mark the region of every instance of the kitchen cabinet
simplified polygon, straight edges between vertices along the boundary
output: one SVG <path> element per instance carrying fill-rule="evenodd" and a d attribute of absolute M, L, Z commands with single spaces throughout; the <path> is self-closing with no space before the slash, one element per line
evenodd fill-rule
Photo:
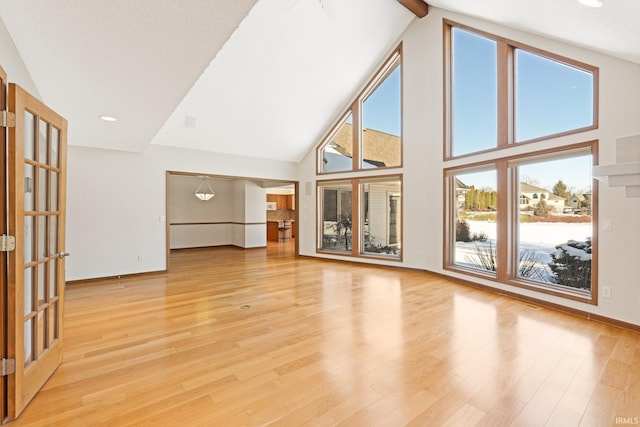
<path fill-rule="evenodd" d="M 267 224 L 267 241 L 278 241 L 279 239 L 279 232 L 278 221 L 268 221 Z"/>
<path fill-rule="evenodd" d="M 280 241 L 287 240 L 290 238 L 295 237 L 295 221 L 287 221 L 290 228 L 285 232 L 280 230 L 283 221 L 267 221 L 267 241 Z"/>
<path fill-rule="evenodd" d="M 293 210 L 295 207 L 294 195 L 285 195 L 271 194 L 267 194 L 267 202 L 276 202 L 276 210 Z"/>

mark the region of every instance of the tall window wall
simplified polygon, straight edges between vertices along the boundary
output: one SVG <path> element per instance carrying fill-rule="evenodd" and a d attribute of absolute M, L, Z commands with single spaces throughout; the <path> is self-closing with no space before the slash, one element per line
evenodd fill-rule
<path fill-rule="evenodd" d="M 402 178 L 400 174 L 380 175 L 381 171 L 402 167 L 402 134 L 401 130 L 402 80 L 402 49 L 400 45 L 392 54 L 351 104 L 317 149 L 317 174 L 324 178 L 317 183 L 318 209 L 318 251 L 343 255 L 377 257 L 394 260 L 401 260 L 402 236 Z M 331 176 L 350 172 L 349 180 Z"/>
<path fill-rule="evenodd" d="M 355 178 L 348 180 L 336 180 L 318 181 L 319 230 L 318 250 L 343 255 L 382 257 L 386 259 L 399 260 L 401 256 L 402 242 L 402 188 L 400 175 L 385 176 Z"/>
<path fill-rule="evenodd" d="M 591 168 L 597 161 L 597 142 L 586 137 L 579 143 L 563 143 L 563 136 L 578 134 L 597 128 L 598 68 L 445 20 L 445 186 L 447 201 L 445 221 L 445 268 L 468 274 L 591 303 L 597 303 L 597 229 L 597 186 L 592 185 Z M 549 149 L 551 139 L 558 142 Z"/>

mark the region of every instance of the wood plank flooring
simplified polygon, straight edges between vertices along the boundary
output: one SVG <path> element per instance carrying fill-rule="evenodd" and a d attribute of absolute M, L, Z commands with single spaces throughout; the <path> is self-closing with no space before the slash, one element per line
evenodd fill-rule
<path fill-rule="evenodd" d="M 615 426 L 640 418 L 640 335 L 472 288 L 427 273 L 292 257 L 293 245 L 273 243 L 266 249 L 243 250 L 229 247 L 177 251 L 171 255 L 171 273 L 165 277 L 107 281 L 67 287 L 64 362 L 13 426 L 256 426 L 263 425 L 286 426 Z"/>

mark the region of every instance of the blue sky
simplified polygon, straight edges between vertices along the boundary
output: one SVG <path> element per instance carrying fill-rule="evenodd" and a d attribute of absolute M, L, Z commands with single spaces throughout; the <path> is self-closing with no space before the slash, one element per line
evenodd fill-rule
<path fill-rule="evenodd" d="M 364 102 L 362 114 L 364 127 L 377 130 L 395 135 L 400 135 L 401 125 L 401 109 L 400 82 L 401 70 L 399 65 L 378 87 Z"/>
<path fill-rule="evenodd" d="M 522 141 L 591 125 L 592 121 L 593 89 L 592 75 L 582 70 L 517 49 L 515 56 L 516 71 L 515 92 L 515 141 Z M 460 29 L 456 28 L 454 32 L 453 73 L 453 154 L 458 155 L 497 147 L 497 42 Z M 400 136 L 401 127 L 400 66 L 398 66 L 363 103 L 363 126 Z M 582 157 L 522 167 L 521 176 L 549 189 L 560 179 L 577 190 L 585 190 L 591 187 L 591 155 Z M 481 174 L 486 186 L 496 181 Z"/>
<path fill-rule="evenodd" d="M 587 72 L 516 48 L 515 57 L 514 108 L 515 112 L 514 129 L 516 142 L 522 141 L 589 126 L 593 123 L 593 76 Z M 456 28 L 454 32 L 453 71 L 453 155 L 459 155 L 497 147 L 497 42 L 460 29 Z M 520 173 L 522 178 L 536 182 L 541 186 L 550 189 L 559 179 L 577 190 L 589 189 L 591 185 L 591 155 L 578 158 L 523 166 Z M 490 178 L 484 173 L 473 178 L 485 182 L 488 187 L 495 177 Z"/>
<path fill-rule="evenodd" d="M 592 76 L 585 71 L 517 49 L 515 56 L 515 141 L 523 141 L 592 125 L 593 85 Z M 497 147 L 497 42 L 460 29 L 456 28 L 454 32 L 453 73 L 453 154 L 458 155 L 490 148 Z"/>

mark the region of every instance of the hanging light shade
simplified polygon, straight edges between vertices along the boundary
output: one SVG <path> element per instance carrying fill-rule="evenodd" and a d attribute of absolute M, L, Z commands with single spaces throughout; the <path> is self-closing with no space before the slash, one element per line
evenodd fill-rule
<path fill-rule="evenodd" d="M 202 182 L 197 188 L 194 193 L 197 198 L 203 201 L 207 201 L 215 196 L 215 192 L 207 181 L 207 178 L 205 177 Z"/>

